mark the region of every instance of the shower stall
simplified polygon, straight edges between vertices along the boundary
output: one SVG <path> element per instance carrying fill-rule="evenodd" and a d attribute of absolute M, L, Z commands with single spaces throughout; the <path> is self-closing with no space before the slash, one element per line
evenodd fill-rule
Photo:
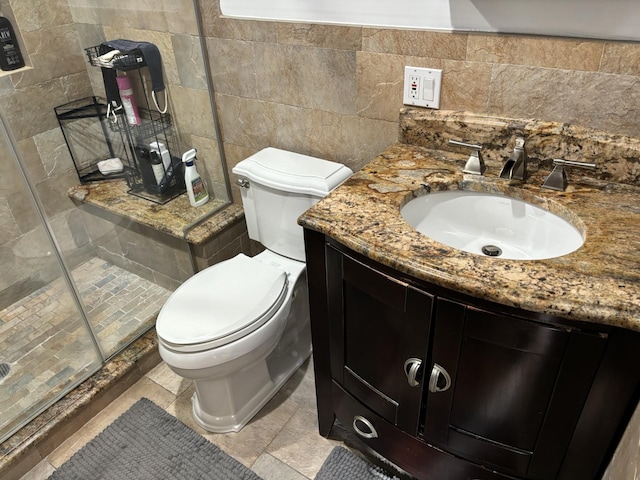
<path fill-rule="evenodd" d="M 219 148 L 202 34 L 198 1 L 150 2 L 139 0 L 0 0 L 0 16 L 9 18 L 15 28 L 27 66 L 0 76 L 0 443 L 96 371 L 107 361 L 151 327 L 161 306 L 176 287 L 195 272 L 191 251 L 187 241 L 71 200 L 67 191 L 80 183 L 78 174 L 53 108 L 83 98 L 106 95 L 101 71 L 88 64 L 84 49 L 111 39 L 129 39 L 154 43 L 162 53 L 162 65 L 169 105 L 181 152 L 196 146 L 201 162 L 199 170 L 217 199 L 202 214 L 208 216 L 230 200 L 222 152 Z"/>

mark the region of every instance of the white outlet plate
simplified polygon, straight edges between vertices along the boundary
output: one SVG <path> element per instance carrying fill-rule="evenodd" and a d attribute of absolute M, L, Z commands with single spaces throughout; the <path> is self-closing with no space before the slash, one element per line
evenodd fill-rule
<path fill-rule="evenodd" d="M 442 69 L 421 68 L 409 66 L 405 66 L 404 79 L 403 102 L 406 105 L 420 106 L 429 108 L 438 109 L 440 104 L 440 95 L 442 79 Z"/>

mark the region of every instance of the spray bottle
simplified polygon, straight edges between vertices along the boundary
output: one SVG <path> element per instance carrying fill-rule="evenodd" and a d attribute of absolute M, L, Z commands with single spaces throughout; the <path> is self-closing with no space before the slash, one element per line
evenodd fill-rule
<path fill-rule="evenodd" d="M 186 166 L 184 175 L 186 187 L 190 203 L 194 207 L 199 206 L 205 203 L 210 199 L 204 182 L 198 173 L 194 164 L 196 157 L 196 149 L 191 149 L 183 154 L 182 161 Z"/>

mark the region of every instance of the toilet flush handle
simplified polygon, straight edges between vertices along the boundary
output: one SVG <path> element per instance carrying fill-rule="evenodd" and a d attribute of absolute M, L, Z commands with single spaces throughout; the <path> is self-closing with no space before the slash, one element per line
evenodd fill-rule
<path fill-rule="evenodd" d="M 250 184 L 249 180 L 245 178 L 238 178 L 237 180 L 237 184 L 242 188 L 249 188 Z"/>

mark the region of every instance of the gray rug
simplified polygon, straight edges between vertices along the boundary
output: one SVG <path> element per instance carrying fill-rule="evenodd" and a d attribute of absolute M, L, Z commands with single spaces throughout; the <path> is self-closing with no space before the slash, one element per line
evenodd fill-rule
<path fill-rule="evenodd" d="M 398 477 L 390 475 L 386 471 L 363 458 L 342 447 L 335 447 L 325 461 L 314 480 L 399 480 Z"/>
<path fill-rule="evenodd" d="M 49 478 L 53 480 L 156 480 L 160 479 L 183 480 L 262 480 L 257 475 L 171 415 L 146 398 L 142 398 L 97 436 L 76 453 L 53 474 Z"/>

